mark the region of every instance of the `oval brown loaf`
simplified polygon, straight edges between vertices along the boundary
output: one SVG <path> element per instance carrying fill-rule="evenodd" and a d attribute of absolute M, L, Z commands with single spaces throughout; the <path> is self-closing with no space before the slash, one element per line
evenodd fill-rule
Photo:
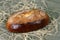
<path fill-rule="evenodd" d="M 23 33 L 33 31 L 40 29 L 46 26 L 49 22 L 49 16 L 47 15 L 48 14 L 43 11 L 38 9 L 33 9 L 31 10 L 22 12 L 21 14 L 21 12 L 17 12 L 8 18 L 6 25 L 8 30 L 11 32 L 18 32 Z"/>

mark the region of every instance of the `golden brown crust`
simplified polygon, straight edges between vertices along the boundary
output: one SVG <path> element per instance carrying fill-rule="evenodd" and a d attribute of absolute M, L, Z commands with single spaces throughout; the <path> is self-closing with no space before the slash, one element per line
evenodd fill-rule
<path fill-rule="evenodd" d="M 40 22 L 40 25 L 41 27 L 46 26 L 49 22 L 49 17 L 44 11 L 36 9 L 33 9 L 33 10 L 22 12 L 23 13 L 18 12 L 11 16 L 8 20 L 6 26 L 7 24 L 8 31 L 9 29 L 10 28 L 12 24 L 25 24 L 29 23 L 40 20 L 43 20 L 41 24 Z M 37 27 L 34 29 L 38 28 L 40 27 Z M 11 29 L 10 31 L 12 31 Z M 35 25 L 36 25 L 36 24 L 35 23 Z M 30 29 L 29 28 L 29 30 L 30 30 Z M 33 29 L 32 28 L 32 30 L 33 30 Z"/>

